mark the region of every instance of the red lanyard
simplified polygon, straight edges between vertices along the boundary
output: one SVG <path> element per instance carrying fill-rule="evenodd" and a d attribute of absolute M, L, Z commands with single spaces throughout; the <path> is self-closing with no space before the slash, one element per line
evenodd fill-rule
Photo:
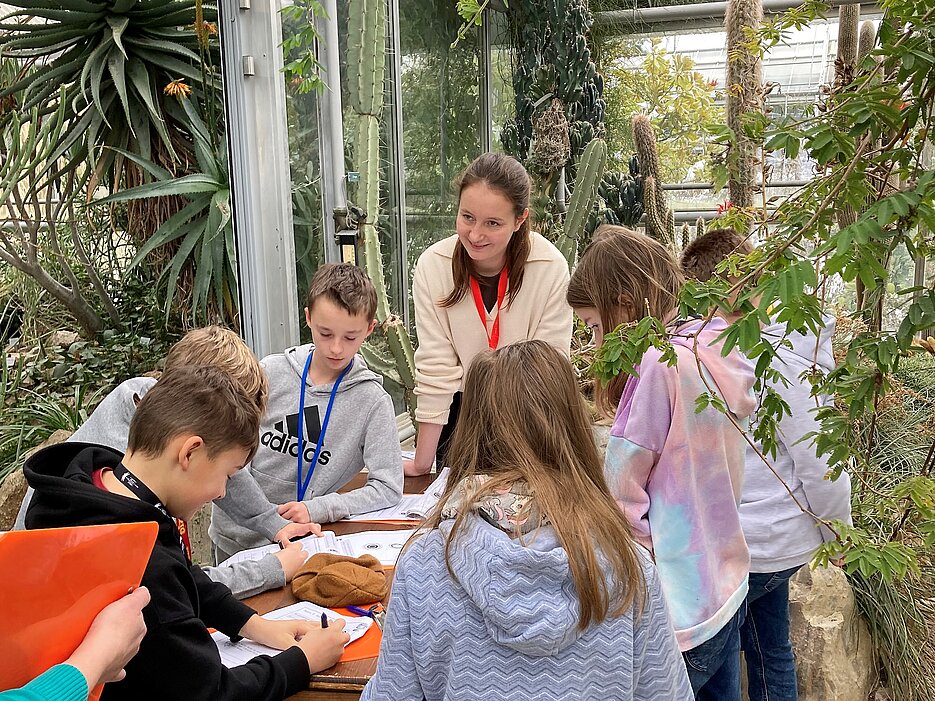
<path fill-rule="evenodd" d="M 488 338 L 488 343 L 489 349 L 494 350 L 498 347 L 500 332 L 500 311 L 507 287 L 508 279 L 508 270 L 504 267 L 501 271 L 499 278 L 497 298 L 496 315 L 494 320 L 492 332 L 488 333 L 487 328 L 487 313 L 478 282 L 474 276 L 471 276 L 470 281 L 473 296 L 476 308 L 481 321 Z"/>

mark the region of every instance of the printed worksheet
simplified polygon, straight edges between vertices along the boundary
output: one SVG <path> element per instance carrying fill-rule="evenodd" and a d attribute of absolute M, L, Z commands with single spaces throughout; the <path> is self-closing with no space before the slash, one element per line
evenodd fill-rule
<path fill-rule="evenodd" d="M 405 530 L 392 530 L 368 531 L 340 536 L 337 537 L 339 544 L 346 554 L 355 557 L 366 555 L 371 555 L 375 557 L 385 566 L 394 567 L 396 563 L 403 546 L 415 532 L 415 528 Z"/>
<path fill-rule="evenodd" d="M 308 557 L 321 552 L 330 552 L 338 554 L 345 554 L 338 544 L 333 531 L 324 531 L 321 537 L 308 536 L 297 541 L 306 552 Z M 279 552 L 280 548 L 278 544 L 274 543 L 269 545 L 243 550 L 233 555 L 218 566 L 227 566 L 244 561 L 261 559 L 268 554 Z"/>
<path fill-rule="evenodd" d="M 345 630 L 350 636 L 349 643 L 362 637 L 373 623 L 370 617 L 344 617 L 334 611 L 316 605 L 310 602 L 301 602 L 267 613 L 263 617 L 272 620 L 282 620 L 297 619 L 320 622 L 322 612 L 332 621 L 340 619 L 345 621 Z M 280 651 L 247 639 L 234 643 L 224 633 L 216 632 L 211 635 L 218 648 L 222 663 L 229 668 L 244 664 L 258 655 L 276 655 Z"/>
<path fill-rule="evenodd" d="M 421 521 L 428 515 L 438 502 L 445 489 L 450 468 L 445 467 L 423 494 L 404 494 L 399 502 L 392 506 L 381 509 L 351 516 L 346 520 L 355 521 L 401 521 L 412 520 Z"/>

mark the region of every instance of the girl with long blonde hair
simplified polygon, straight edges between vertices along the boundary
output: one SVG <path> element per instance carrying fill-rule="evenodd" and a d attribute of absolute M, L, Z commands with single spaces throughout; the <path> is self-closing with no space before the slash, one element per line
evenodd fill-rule
<path fill-rule="evenodd" d="M 462 412 L 451 446 L 449 480 L 438 505 L 398 561 L 377 672 L 361 698 L 403 700 L 515 699 L 691 699 L 691 693 L 654 567 L 644 550 L 632 542 L 626 520 L 609 493 L 587 415 L 569 361 L 544 341 L 527 341 L 476 356 L 466 378 Z"/>
<path fill-rule="evenodd" d="M 748 583 L 749 555 L 739 519 L 738 507 L 743 477 L 745 445 L 741 427 L 755 408 L 752 367 L 736 349 L 723 356 L 719 336 L 726 326 L 723 320 L 679 319 L 677 299 L 683 279 L 676 261 L 658 241 L 619 226 L 599 228 L 571 278 L 566 300 L 594 332 L 597 345 L 617 326 L 652 316 L 665 323 L 677 359 L 673 367 L 663 360 L 661 351 L 650 347 L 633 376 L 622 373 L 599 390 L 602 405 L 615 412 L 605 460 L 608 486 L 626 516 L 636 540 L 653 553 L 696 698 L 723 701 L 740 701 L 739 635 Z M 724 413 L 710 403 L 699 411 L 696 401 L 703 394 L 724 403 Z"/>

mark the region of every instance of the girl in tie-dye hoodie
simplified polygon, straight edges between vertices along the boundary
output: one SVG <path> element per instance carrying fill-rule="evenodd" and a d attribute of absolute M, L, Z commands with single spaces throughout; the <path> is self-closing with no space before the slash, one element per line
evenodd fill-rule
<path fill-rule="evenodd" d="M 600 228 L 571 277 L 567 298 L 577 314 L 594 332 L 597 345 L 601 344 L 604 332 L 649 315 L 665 322 L 677 361 L 671 368 L 653 347 L 645 353 L 634 377 L 622 374 L 597 391 L 598 402 L 607 413 L 615 412 L 604 465 L 609 487 L 626 515 L 636 539 L 653 554 L 697 699 L 740 700 L 739 627 L 743 619 L 749 560 L 737 508 L 742 488 L 745 441 L 740 431 L 755 407 L 752 367 L 737 350 L 723 355 L 717 338 L 725 327 L 723 320 L 677 319 L 677 296 L 683 279 L 677 264 L 663 246 L 647 236 L 619 227 Z M 697 411 L 697 398 L 708 393 L 727 406 L 728 415 L 711 405 Z"/>

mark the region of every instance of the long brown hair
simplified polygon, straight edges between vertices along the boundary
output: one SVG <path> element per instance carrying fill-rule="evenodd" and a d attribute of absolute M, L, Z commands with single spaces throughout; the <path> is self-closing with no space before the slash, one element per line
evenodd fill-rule
<path fill-rule="evenodd" d="M 667 249 L 651 237 L 620 226 L 605 225 L 598 228 L 571 276 L 566 298 L 572 308 L 595 308 L 600 316 L 604 333 L 608 333 L 624 323 L 638 320 L 648 315 L 665 321 L 678 306 L 678 295 L 684 280 L 678 265 Z M 596 393 L 597 403 L 603 413 L 613 415 L 629 375 L 621 373 L 604 387 L 599 384 Z"/>
<path fill-rule="evenodd" d="M 456 179 L 453 186 L 459 198 L 465 188 L 478 183 L 483 183 L 504 195 L 513 204 L 514 216 L 519 217 L 529 208 L 531 189 L 531 180 L 526 170 L 519 161 L 508 155 L 496 153 L 485 153 L 474 160 Z M 506 267 L 509 272 L 507 303 L 511 303 L 521 288 L 524 276 L 524 267 L 530 253 L 530 222 L 528 216 L 512 236 L 506 250 Z M 468 290 L 470 277 L 474 272 L 470 257 L 462 244 L 458 240 L 452 260 L 453 290 L 439 303 L 443 307 L 450 307 L 458 303 Z"/>
<path fill-rule="evenodd" d="M 491 477 L 472 494 L 475 501 L 524 480 L 540 512 L 546 514 L 569 558 L 569 565 L 580 603 L 580 630 L 609 617 L 623 615 L 632 603 L 642 608 L 645 590 L 642 570 L 625 517 L 611 496 L 604 477 L 602 461 L 592 436 L 588 416 L 568 359 L 540 339 L 513 344 L 476 357 L 466 376 L 460 416 L 449 453 L 450 475 L 438 505 L 424 522 L 427 528 L 438 528 L 441 512 L 461 481 L 477 474 Z M 449 556 L 466 514 L 457 515 L 445 544 L 445 559 L 451 572 Z M 605 577 L 602 558 L 610 575 Z"/>

